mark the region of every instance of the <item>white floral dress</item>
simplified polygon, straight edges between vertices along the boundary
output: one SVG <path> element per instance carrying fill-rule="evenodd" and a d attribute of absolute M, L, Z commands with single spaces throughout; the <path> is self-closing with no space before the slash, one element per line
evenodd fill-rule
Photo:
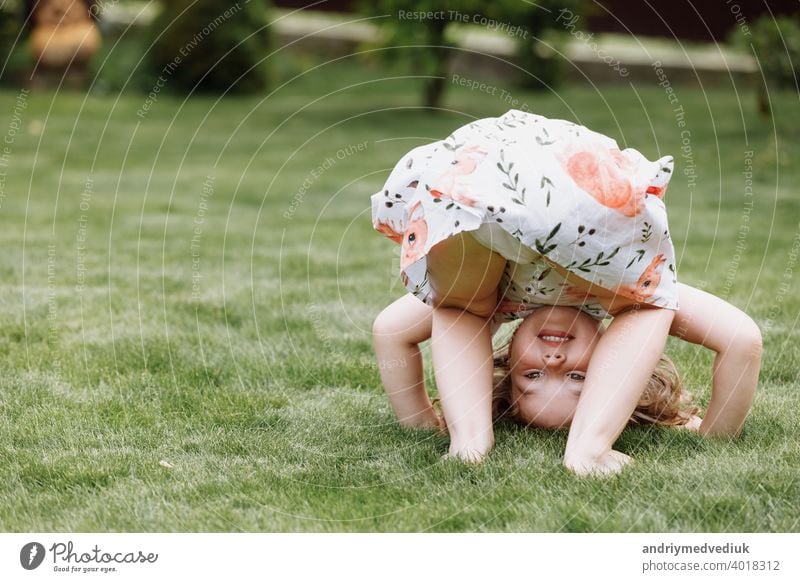
<path fill-rule="evenodd" d="M 407 289 L 425 303 L 431 304 L 431 290 L 428 282 L 426 254 L 435 244 L 462 231 L 470 231 L 477 240 L 509 260 L 500 285 L 500 306 L 495 322 L 526 316 L 532 309 L 545 305 L 570 305 L 602 319 L 608 315 L 593 295 L 573 286 L 553 268 L 554 264 L 590 283 L 636 301 L 674 310 L 678 309 L 676 268 L 663 197 L 674 167 L 671 155 L 651 162 L 633 148 L 620 151 L 615 140 L 565 120 L 556 120 L 512 109 L 499 118 L 482 118 L 458 129 L 445 139 L 412 149 L 396 165 L 382 189 L 371 197 L 373 227 L 401 246 L 401 277 Z"/>

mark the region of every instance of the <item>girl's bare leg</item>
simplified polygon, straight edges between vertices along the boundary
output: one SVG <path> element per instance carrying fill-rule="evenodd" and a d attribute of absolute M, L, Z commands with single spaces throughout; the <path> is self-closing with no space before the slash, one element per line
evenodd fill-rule
<path fill-rule="evenodd" d="M 442 409 L 450 436 L 449 456 L 457 457 L 464 461 L 479 462 L 494 445 L 491 409 L 492 387 L 492 375 L 491 342 L 487 320 L 458 308 L 443 307 L 434 310 L 432 343 L 434 370 L 441 401 Z"/>
<path fill-rule="evenodd" d="M 596 347 L 587 370 L 586 379 L 569 432 L 564 461 L 568 468 L 580 475 L 617 473 L 629 460 L 628 456 L 613 450 L 612 446 L 626 425 L 646 384 L 663 352 L 675 311 L 657 308 L 645 308 L 627 311 L 616 316 Z"/>
<path fill-rule="evenodd" d="M 431 337 L 432 308 L 408 293 L 390 305 L 379 314 L 373 325 L 373 344 L 377 359 L 377 364 L 383 385 L 400 424 L 413 428 L 441 427 L 440 419 L 433 409 L 424 384 L 423 365 L 419 344 Z"/>
<path fill-rule="evenodd" d="M 497 288 L 506 263 L 503 257 L 480 244 L 468 233 L 460 233 L 434 246 L 428 254 L 428 272 L 434 298 L 434 307 L 432 319 L 432 351 L 434 372 L 451 441 L 449 455 L 471 462 L 479 462 L 494 444 L 491 409 L 493 363 L 489 320 L 497 305 Z"/>

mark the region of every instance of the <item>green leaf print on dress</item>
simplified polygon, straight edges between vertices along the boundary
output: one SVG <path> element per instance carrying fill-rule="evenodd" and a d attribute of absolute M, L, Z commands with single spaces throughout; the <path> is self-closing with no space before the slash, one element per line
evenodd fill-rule
<path fill-rule="evenodd" d="M 535 248 L 543 257 L 552 251 L 557 247 L 557 243 L 550 244 L 550 242 L 555 236 L 561 228 L 561 222 L 557 223 L 543 242 L 538 239 L 535 240 Z"/>
<path fill-rule="evenodd" d="M 549 207 L 551 198 L 551 190 L 554 183 L 546 176 L 542 176 L 540 184 L 540 188 L 546 193 L 546 206 Z"/>
<path fill-rule="evenodd" d="M 583 272 L 590 273 L 592 267 L 601 266 L 606 266 L 610 264 L 610 260 L 619 252 L 620 247 L 616 247 L 609 255 L 605 256 L 604 251 L 600 251 L 594 259 L 590 258 L 585 259 L 582 263 L 578 264 L 575 260 L 567 266 L 567 269 L 577 269 Z"/>
<path fill-rule="evenodd" d="M 495 165 L 505 176 L 505 180 L 501 182 L 503 187 L 517 194 L 517 197 L 512 196 L 511 201 L 520 205 L 525 205 L 525 199 L 526 187 L 523 187 L 521 191 L 519 189 L 519 172 L 515 172 L 513 177 L 511 173 L 514 167 L 514 162 L 510 162 L 506 168 L 505 153 L 503 149 L 500 149 L 500 161 Z"/>

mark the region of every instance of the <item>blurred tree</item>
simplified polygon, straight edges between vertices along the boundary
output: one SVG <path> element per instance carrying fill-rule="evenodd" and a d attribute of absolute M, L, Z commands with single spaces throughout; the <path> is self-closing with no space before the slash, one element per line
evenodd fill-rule
<path fill-rule="evenodd" d="M 509 35 L 516 40 L 518 47 L 517 53 L 520 66 L 532 74 L 524 76 L 524 84 L 531 87 L 550 87 L 559 80 L 560 66 L 553 49 L 566 37 L 564 26 L 555 21 L 562 8 L 577 16 L 585 2 L 581 0 L 539 0 L 535 3 L 518 0 L 497 0 L 490 3 L 477 0 L 361 0 L 358 5 L 361 12 L 370 16 L 383 16 L 375 21 L 386 35 L 383 45 L 391 49 L 384 52 L 384 60 L 391 65 L 401 63 L 416 74 L 427 77 L 423 85 L 423 102 L 426 107 L 435 109 L 440 106 L 446 85 L 449 61 L 455 47 L 447 28 L 454 24 L 479 24 L 489 21 L 494 28 L 505 27 L 507 31 L 517 26 L 517 32 Z"/>
<path fill-rule="evenodd" d="M 262 91 L 268 84 L 268 74 L 265 59 L 269 49 L 269 36 L 267 26 L 268 0 L 251 0 L 247 2 L 220 2 L 216 0 L 170 0 L 163 3 L 163 10 L 151 25 L 152 42 L 148 57 L 150 72 L 159 77 L 164 77 L 172 88 L 217 93 L 228 91 L 238 93 Z"/>
<path fill-rule="evenodd" d="M 522 27 L 526 34 L 517 37 L 518 47 L 517 51 L 518 63 L 528 74 L 522 74 L 520 83 L 528 88 L 545 90 L 557 86 L 563 79 L 566 60 L 558 56 L 558 52 L 563 52 L 569 38 L 566 26 L 571 22 L 575 22 L 579 28 L 585 28 L 586 22 L 581 20 L 591 12 L 591 5 L 584 0 L 536 0 L 535 4 L 522 1 L 497 2 L 489 4 L 497 13 L 489 12 L 498 19 L 506 18 L 511 22 Z"/>
<path fill-rule="evenodd" d="M 738 29 L 733 31 L 734 43 L 754 54 L 757 59 L 766 83 L 760 81 L 757 96 L 758 111 L 765 116 L 771 115 L 768 92 L 769 88 L 790 88 L 800 93 L 800 13 L 793 16 L 782 16 L 774 18 L 770 15 L 764 15 L 755 21 L 750 29 L 751 36 L 742 35 Z"/>
<path fill-rule="evenodd" d="M 381 53 L 382 59 L 389 65 L 402 64 L 403 68 L 413 71 L 415 75 L 426 77 L 423 83 L 423 102 L 425 107 L 435 109 L 439 107 L 444 91 L 450 55 L 455 45 L 447 40 L 445 32 L 451 21 L 450 14 L 452 10 L 467 15 L 475 14 L 480 10 L 482 2 L 478 0 L 362 0 L 357 4 L 360 11 L 370 16 L 380 16 L 374 22 L 380 27 L 385 36 L 383 45 L 389 49 Z"/>
<path fill-rule="evenodd" d="M 19 33 L 23 23 L 23 5 L 21 1 L 10 0 L 0 4 L 0 56 L 0 83 L 11 84 L 18 82 L 18 76 L 27 62 L 27 51 L 25 45 L 25 35 Z"/>

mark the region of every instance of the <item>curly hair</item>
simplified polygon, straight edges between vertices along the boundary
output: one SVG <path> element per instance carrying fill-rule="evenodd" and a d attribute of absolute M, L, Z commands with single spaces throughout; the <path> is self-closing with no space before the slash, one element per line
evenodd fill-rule
<path fill-rule="evenodd" d="M 687 424 L 693 416 L 701 411 L 693 401 L 692 395 L 684 389 L 681 378 L 672 360 L 667 355 L 662 355 L 641 396 L 628 424 L 637 425 L 656 425 L 678 426 Z M 492 413 L 495 420 L 504 418 L 523 425 L 529 424 L 521 417 L 517 404 L 512 397 L 510 368 L 508 364 L 511 341 L 494 351 L 494 367 Z"/>

